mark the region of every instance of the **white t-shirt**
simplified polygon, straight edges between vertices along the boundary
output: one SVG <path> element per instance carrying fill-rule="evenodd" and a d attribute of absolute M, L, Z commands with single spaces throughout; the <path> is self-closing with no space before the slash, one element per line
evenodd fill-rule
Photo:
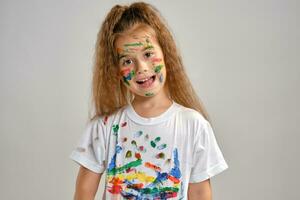
<path fill-rule="evenodd" d="M 214 135 L 213 130 L 210 124 L 200 113 L 196 111 L 173 102 L 173 104 L 163 113 L 157 117 L 149 118 L 144 118 L 137 114 L 131 105 L 127 106 L 110 116 L 103 117 L 96 119 L 88 124 L 79 141 L 76 149 L 71 153 L 70 158 L 81 165 L 97 173 L 101 173 L 106 172 L 105 183 L 106 185 L 103 199 L 134 199 L 138 200 L 169 199 L 187 199 L 187 191 L 189 183 L 194 183 L 203 181 L 225 170 L 228 166 L 220 150 Z"/>

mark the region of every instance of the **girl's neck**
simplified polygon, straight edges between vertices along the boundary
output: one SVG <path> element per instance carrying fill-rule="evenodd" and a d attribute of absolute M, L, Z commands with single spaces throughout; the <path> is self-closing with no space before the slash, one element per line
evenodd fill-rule
<path fill-rule="evenodd" d="M 152 97 L 148 97 L 136 96 L 135 97 L 131 104 L 137 114 L 143 117 L 147 118 L 154 117 L 158 116 L 164 112 L 172 105 L 173 101 L 168 97 L 168 92 L 167 94 L 166 90 L 160 90 L 162 91 Z"/>

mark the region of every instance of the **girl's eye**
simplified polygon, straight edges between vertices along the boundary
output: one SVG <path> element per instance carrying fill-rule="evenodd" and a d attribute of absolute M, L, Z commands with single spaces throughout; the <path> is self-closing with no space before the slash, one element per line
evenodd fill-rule
<path fill-rule="evenodd" d="M 152 57 L 154 53 L 152 52 L 146 52 L 145 55 L 146 58 Z"/>
<path fill-rule="evenodd" d="M 128 65 L 132 64 L 132 60 L 128 59 L 127 59 L 123 61 L 123 65 Z"/>

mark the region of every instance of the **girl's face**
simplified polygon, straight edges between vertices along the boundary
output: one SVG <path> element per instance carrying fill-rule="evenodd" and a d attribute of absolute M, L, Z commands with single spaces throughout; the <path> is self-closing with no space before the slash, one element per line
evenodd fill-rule
<path fill-rule="evenodd" d="M 163 53 L 153 33 L 154 32 L 147 29 L 140 29 L 123 35 L 117 38 L 115 45 L 118 55 L 118 64 L 119 68 L 120 76 L 123 82 L 130 91 L 136 95 L 145 97 L 149 97 L 154 96 L 160 92 L 164 92 L 163 87 L 165 83 L 166 77 L 166 72 Z"/>

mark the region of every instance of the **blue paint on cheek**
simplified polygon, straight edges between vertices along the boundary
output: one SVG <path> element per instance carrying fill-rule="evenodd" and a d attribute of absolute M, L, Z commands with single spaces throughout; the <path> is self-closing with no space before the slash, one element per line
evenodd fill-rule
<path fill-rule="evenodd" d="M 162 84 L 163 80 L 163 74 L 160 74 L 159 80 Z"/>

